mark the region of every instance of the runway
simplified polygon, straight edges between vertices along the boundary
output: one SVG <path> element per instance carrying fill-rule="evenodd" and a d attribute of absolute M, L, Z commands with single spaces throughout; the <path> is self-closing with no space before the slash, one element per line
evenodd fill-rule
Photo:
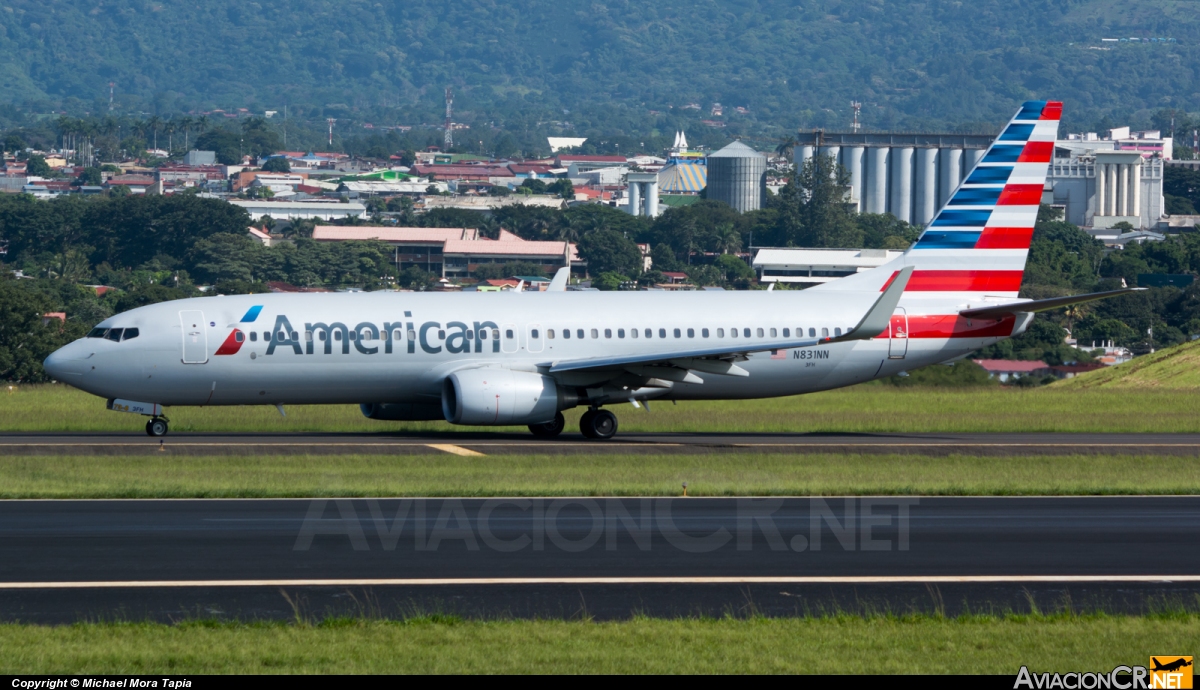
<path fill-rule="evenodd" d="M 285 618 L 353 614 L 394 616 L 433 611 L 472 616 L 543 616 L 718 615 L 749 611 L 771 615 L 856 610 L 916 611 L 1051 610 L 1068 602 L 1074 608 L 1140 612 L 1163 606 L 1194 605 L 1200 589 L 1200 497 L 954 498 L 842 497 L 749 499 L 635 498 L 0 501 L 0 619 L 51 622 L 99 618 L 176 620 L 189 617 Z"/>
<path fill-rule="evenodd" d="M 721 433 L 622 433 L 608 441 L 588 441 L 578 434 L 566 433 L 554 440 L 538 439 L 526 433 L 465 432 L 348 434 L 318 433 L 263 434 L 173 433 L 161 440 L 132 433 L 9 433 L 0 435 L 0 453 L 7 455 L 132 455 L 164 452 L 185 455 L 372 454 L 403 455 L 453 453 L 458 455 L 652 453 L 692 454 L 718 452 L 925 454 L 930 455 L 961 454 L 998 456 L 1088 454 L 1173 455 L 1200 456 L 1200 434 L 998 433 L 954 433 L 932 434 L 888 433 L 853 434 Z"/>

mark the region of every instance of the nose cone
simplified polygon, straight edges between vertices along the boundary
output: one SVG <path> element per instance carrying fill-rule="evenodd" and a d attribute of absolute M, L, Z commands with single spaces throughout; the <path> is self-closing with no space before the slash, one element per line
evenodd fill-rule
<path fill-rule="evenodd" d="M 55 351 L 44 360 L 43 367 L 51 378 L 61 381 L 70 382 L 80 376 L 78 350 L 76 343 L 71 343 Z"/>

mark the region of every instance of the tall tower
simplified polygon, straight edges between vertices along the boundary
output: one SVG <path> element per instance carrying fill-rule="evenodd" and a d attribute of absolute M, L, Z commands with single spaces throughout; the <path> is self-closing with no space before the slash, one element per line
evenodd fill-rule
<path fill-rule="evenodd" d="M 453 95 L 451 87 L 445 88 L 445 100 L 446 104 L 444 134 L 444 150 L 448 152 L 453 145 L 452 124 L 452 113 Z"/>
<path fill-rule="evenodd" d="M 109 105 L 108 110 L 111 112 L 114 108 L 114 94 L 115 82 L 109 82 L 110 92 Z"/>
<path fill-rule="evenodd" d="M 332 148 L 332 132 L 333 126 L 336 120 L 335 118 L 327 118 L 328 130 L 328 139 L 329 147 Z"/>
<path fill-rule="evenodd" d="M 861 126 L 860 120 L 861 102 L 856 101 L 852 101 L 851 104 L 853 111 L 852 131 L 857 132 L 860 130 Z"/>

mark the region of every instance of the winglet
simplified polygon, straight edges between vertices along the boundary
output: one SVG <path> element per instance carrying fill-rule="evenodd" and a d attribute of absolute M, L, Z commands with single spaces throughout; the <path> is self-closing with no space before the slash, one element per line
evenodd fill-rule
<path fill-rule="evenodd" d="M 570 266 L 564 266 L 557 271 L 547 288 L 546 292 L 562 292 L 566 290 L 570 274 Z"/>
<path fill-rule="evenodd" d="M 889 328 L 892 315 L 904 291 L 914 269 L 914 266 L 907 266 L 899 270 L 883 293 L 859 323 L 844 335 L 830 338 L 823 342 L 839 342 L 871 339 L 883 333 Z"/>

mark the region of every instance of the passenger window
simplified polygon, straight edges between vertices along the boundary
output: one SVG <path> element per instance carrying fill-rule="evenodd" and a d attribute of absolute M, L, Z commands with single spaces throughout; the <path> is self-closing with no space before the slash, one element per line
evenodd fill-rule
<path fill-rule="evenodd" d="M 695 336 L 695 332 L 693 328 L 688 328 L 687 331 L 687 337 L 690 338 L 694 338 Z"/>
<path fill-rule="evenodd" d="M 585 338 L 585 334 L 583 329 L 577 329 L 576 331 L 576 335 L 578 339 L 583 339 Z"/>
<path fill-rule="evenodd" d="M 659 330 L 658 337 L 662 338 L 666 338 L 666 329 L 664 328 L 660 328 Z"/>
<path fill-rule="evenodd" d="M 106 338 L 113 341 L 120 341 L 122 333 L 124 329 L 120 328 L 114 328 L 109 330 Z"/>
<path fill-rule="evenodd" d="M 764 337 L 764 329 L 762 328 L 757 328 L 756 331 L 756 335 L 759 339 Z"/>
<path fill-rule="evenodd" d="M 815 328 L 809 328 L 809 337 L 815 337 L 816 333 Z"/>
<path fill-rule="evenodd" d="M 446 334 L 445 330 L 443 329 L 439 329 L 437 334 L 439 340 L 445 340 Z"/>
<path fill-rule="evenodd" d="M 123 340 L 130 340 L 138 337 L 140 333 L 138 328 L 126 328 L 124 333 Z M 241 342 L 244 338 L 244 334 L 239 332 L 239 336 L 238 342 Z"/>
<path fill-rule="evenodd" d="M 547 332 L 547 338 L 550 339 L 554 339 L 555 337 L 555 333 L 554 329 L 548 329 Z"/>
<path fill-rule="evenodd" d="M 571 337 L 571 330 L 569 329 L 563 329 L 563 331 L 562 331 L 564 339 L 570 339 Z"/>
<path fill-rule="evenodd" d="M 391 332 L 393 341 L 399 342 L 403 339 L 402 330 L 395 330 Z M 486 331 L 482 331 L 480 335 L 486 336 Z"/>
<path fill-rule="evenodd" d="M 644 330 L 644 336 L 647 338 L 652 338 L 652 333 L 653 333 L 652 329 L 648 328 Z"/>
<path fill-rule="evenodd" d="M 681 336 L 681 331 L 679 328 L 675 328 L 674 330 L 673 328 L 673 334 L 675 338 L 680 338 Z"/>
<path fill-rule="evenodd" d="M 245 334 L 239 331 L 235 331 L 235 341 L 239 343 L 244 342 L 245 338 Z M 135 335 L 132 337 L 136 337 L 136 333 Z M 135 329 L 129 329 L 132 330 L 137 330 Z M 128 337 L 125 339 L 129 339 Z"/>
<path fill-rule="evenodd" d="M 512 329 L 506 329 L 505 334 L 506 339 L 513 339 L 514 337 L 514 333 Z"/>
<path fill-rule="evenodd" d="M 318 334 L 318 339 L 323 342 L 327 340 L 327 332 L 325 331 L 319 331 Z M 254 340 L 253 336 L 252 338 L 252 342 Z"/>
<path fill-rule="evenodd" d="M 723 328 L 719 328 L 715 330 L 718 338 L 723 338 L 725 337 L 725 333 Z"/>
<path fill-rule="evenodd" d="M 783 337 L 790 337 L 790 329 L 788 328 L 784 328 L 783 327 L 782 332 Z"/>
<path fill-rule="evenodd" d="M 417 335 L 415 329 L 409 329 L 407 332 L 407 336 L 409 340 L 417 340 Z M 498 331 L 494 329 L 493 333 L 498 337 Z M 324 340 L 323 336 L 321 340 Z"/>
<path fill-rule="evenodd" d="M 751 337 L 751 329 L 749 328 L 745 328 L 744 327 L 743 332 L 744 337 L 748 338 Z"/>
<path fill-rule="evenodd" d="M 828 328 L 823 328 L 822 327 L 821 332 L 822 337 L 828 337 L 829 333 Z"/>
<path fill-rule="evenodd" d="M 709 337 L 709 329 L 705 328 L 701 330 L 702 336 L 702 337 L 707 338 Z"/>
<path fill-rule="evenodd" d="M 313 335 L 312 331 L 305 331 L 305 341 L 310 343 L 313 339 Z"/>
<path fill-rule="evenodd" d="M 358 340 L 359 335 L 357 331 L 352 331 L 348 333 L 348 336 L 351 341 L 355 341 Z M 445 332 L 441 332 L 439 333 L 443 333 Z"/>
<path fill-rule="evenodd" d="M 250 341 L 253 342 L 257 342 L 258 338 L 257 336 L 257 332 L 250 332 Z M 321 339 L 325 339 L 323 337 L 323 332 L 321 335 Z"/>
<path fill-rule="evenodd" d="M 594 328 L 592 329 L 591 330 L 591 338 L 594 339 L 598 339 L 599 337 L 598 330 Z"/>
<path fill-rule="evenodd" d="M 604 328 L 604 337 L 607 338 L 612 338 L 612 331 L 610 328 L 606 328 L 605 330 Z"/>
<path fill-rule="evenodd" d="M 343 338 L 342 337 L 341 331 L 335 331 L 334 330 L 333 335 L 334 340 L 339 341 Z"/>
<path fill-rule="evenodd" d="M 737 328 L 733 328 L 731 329 L 730 330 L 730 336 L 733 338 L 737 338 L 739 333 Z"/>
<path fill-rule="evenodd" d="M 836 327 L 835 330 L 835 335 L 837 336 L 841 336 L 842 334 L 842 330 L 840 327 Z"/>
<path fill-rule="evenodd" d="M 474 332 L 470 330 L 469 330 L 465 332 L 465 337 L 467 341 L 475 339 L 474 338 Z"/>
<path fill-rule="evenodd" d="M 634 328 L 635 329 L 630 329 L 630 333 L 631 337 L 635 339 L 639 337 L 639 333 L 638 329 Z"/>
<path fill-rule="evenodd" d="M 622 339 L 625 338 L 625 330 L 623 329 L 618 329 L 617 332 L 617 336 Z"/>
<path fill-rule="evenodd" d="M 270 342 L 271 336 L 270 337 L 270 332 L 263 332 L 263 341 L 266 342 Z"/>
<path fill-rule="evenodd" d="M 107 329 L 103 328 L 94 328 L 88 333 L 87 338 L 103 338 L 107 332 Z"/>
<path fill-rule="evenodd" d="M 540 337 L 539 334 L 539 330 L 537 329 L 532 329 L 530 332 L 531 338 L 536 340 Z"/>
<path fill-rule="evenodd" d="M 298 341 L 299 339 L 299 334 L 296 332 L 291 332 L 290 335 L 292 341 Z"/>
<path fill-rule="evenodd" d="M 775 328 L 771 328 L 770 331 L 770 335 L 772 338 L 777 337 L 777 329 Z"/>

